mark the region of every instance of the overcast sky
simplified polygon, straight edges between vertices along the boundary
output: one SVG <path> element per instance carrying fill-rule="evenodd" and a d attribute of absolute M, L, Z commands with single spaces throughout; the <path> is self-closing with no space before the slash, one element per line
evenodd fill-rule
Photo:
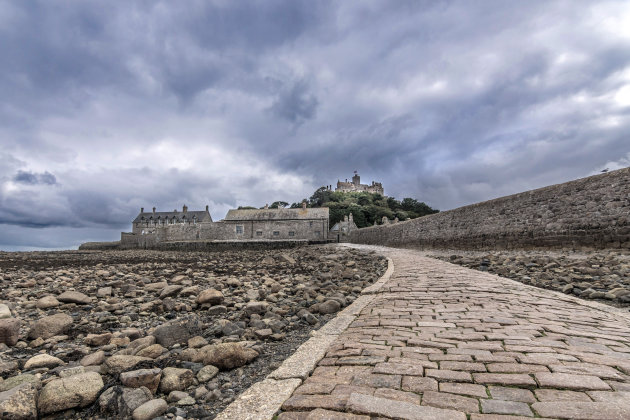
<path fill-rule="evenodd" d="M 412 197 L 443 210 L 630 165 L 630 2 L 626 1 L 299 1 L 0 1 L 0 250 L 71 248 L 85 241 L 116 240 L 142 207 L 203 209 L 207 203 L 215 221 L 224 217 L 227 209 L 242 205 L 260 206 L 278 200 L 294 202 L 310 195 L 317 188 L 349 177 L 358 169 L 363 182 L 382 181 L 386 194 L 397 198 Z"/>

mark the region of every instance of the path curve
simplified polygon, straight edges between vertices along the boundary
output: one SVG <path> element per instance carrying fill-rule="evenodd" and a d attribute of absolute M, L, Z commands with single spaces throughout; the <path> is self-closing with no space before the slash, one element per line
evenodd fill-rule
<path fill-rule="evenodd" d="M 283 404 L 279 420 L 388 418 L 466 420 L 506 420 L 526 419 L 531 417 L 573 419 L 630 419 L 630 316 L 614 308 L 522 284 L 506 278 L 461 267 L 423 256 L 422 251 L 350 245 L 375 250 L 391 258 L 395 268 L 391 276 L 350 323 L 332 342 L 310 376 L 290 379 L 300 384 Z"/>

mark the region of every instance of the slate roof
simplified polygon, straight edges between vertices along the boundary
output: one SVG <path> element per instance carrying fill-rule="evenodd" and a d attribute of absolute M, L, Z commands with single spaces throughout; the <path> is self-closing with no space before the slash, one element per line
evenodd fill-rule
<path fill-rule="evenodd" d="M 132 223 L 137 223 L 152 219 L 155 220 L 163 220 L 167 218 L 172 221 L 174 217 L 177 222 L 184 220 L 193 220 L 195 217 L 197 222 L 212 222 L 211 216 L 208 211 L 188 211 L 185 213 L 181 211 L 161 212 L 157 212 L 153 213 L 152 211 L 139 213 Z"/>
<path fill-rule="evenodd" d="M 225 221 L 255 221 L 278 220 L 303 220 L 324 219 L 328 219 L 329 215 L 329 209 L 325 207 L 326 208 L 309 208 L 305 209 L 301 208 L 295 209 L 289 209 L 285 208 L 281 209 L 253 209 L 239 210 L 235 209 L 229 210 L 224 220 Z"/>

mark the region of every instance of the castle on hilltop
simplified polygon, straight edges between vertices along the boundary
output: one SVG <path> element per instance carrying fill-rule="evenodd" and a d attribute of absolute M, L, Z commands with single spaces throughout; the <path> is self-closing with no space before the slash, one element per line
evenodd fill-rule
<path fill-rule="evenodd" d="M 337 185 L 335 191 L 346 192 L 363 192 L 376 193 L 384 195 L 384 191 L 382 183 L 372 181 L 371 185 L 363 184 L 360 183 L 360 177 L 356 171 L 354 171 L 354 175 L 349 183 L 347 178 L 344 182 L 338 180 Z"/>

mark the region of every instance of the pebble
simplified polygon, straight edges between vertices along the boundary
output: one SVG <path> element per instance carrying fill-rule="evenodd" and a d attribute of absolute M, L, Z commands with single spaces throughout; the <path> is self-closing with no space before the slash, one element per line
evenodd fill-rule
<path fill-rule="evenodd" d="M 57 299 L 56 297 L 52 296 L 48 295 L 50 296 L 45 296 L 39 299 L 36 304 L 36 307 L 40 309 L 47 309 L 56 307 L 60 305 L 60 303 Z"/>
<path fill-rule="evenodd" d="M 12 316 L 12 314 L 10 308 L 5 304 L 0 304 L 0 319 L 11 318 Z"/>
<path fill-rule="evenodd" d="M 33 323 L 28 335 L 29 338 L 34 339 L 40 337 L 44 339 L 50 338 L 57 335 L 60 335 L 68 330 L 73 323 L 72 317 L 66 314 L 59 313 L 54 315 L 43 317 Z"/>
<path fill-rule="evenodd" d="M 161 399 L 155 399 L 148 401 L 137 408 L 133 412 L 133 420 L 149 420 L 159 416 L 166 412 L 168 405 L 165 400 L 160 398 Z"/>
<path fill-rule="evenodd" d="M 39 354 L 32 357 L 24 363 L 24 370 L 29 370 L 44 367 L 51 368 L 65 364 L 62 360 L 56 357 L 46 354 Z"/>
<path fill-rule="evenodd" d="M 104 384 L 101 375 L 95 372 L 89 372 L 60 379 L 55 379 L 47 383 L 39 394 L 38 401 L 38 407 L 41 414 L 48 414 L 76 407 L 84 407 L 89 405 L 95 401 Z"/>

